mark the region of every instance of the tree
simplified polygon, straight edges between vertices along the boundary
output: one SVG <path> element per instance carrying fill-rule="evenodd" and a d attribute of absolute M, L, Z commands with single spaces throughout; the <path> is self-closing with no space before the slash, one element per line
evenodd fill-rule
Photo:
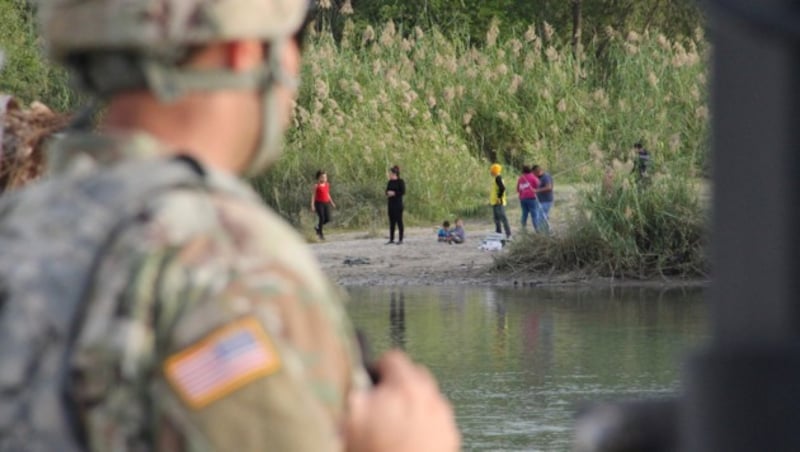
<path fill-rule="evenodd" d="M 672 37 L 691 34 L 705 21 L 695 0 L 572 0 L 568 2 L 561 0 L 317 0 L 319 7 L 317 14 L 320 26 L 327 26 L 337 36 L 343 26 L 345 17 L 342 12 L 352 6 L 352 19 L 358 23 L 381 24 L 392 20 L 408 32 L 416 26 L 426 29 L 437 28 L 448 36 L 467 36 L 472 42 L 482 42 L 491 21 L 496 18 L 503 24 L 502 29 L 510 32 L 527 28 L 531 23 L 540 27 L 546 22 L 553 26 L 563 39 L 570 39 L 576 49 L 579 42 L 600 34 L 608 27 L 620 30 L 656 30 Z"/>

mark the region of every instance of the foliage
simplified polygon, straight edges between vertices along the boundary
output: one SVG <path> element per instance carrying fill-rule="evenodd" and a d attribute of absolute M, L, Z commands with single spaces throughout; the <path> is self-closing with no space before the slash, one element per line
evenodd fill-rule
<path fill-rule="evenodd" d="M 391 164 L 400 164 L 409 187 L 408 210 L 413 220 L 435 221 L 477 209 L 486 202 L 488 164 L 496 160 L 509 166 L 505 174 L 514 174 L 525 163 L 540 163 L 566 181 L 600 181 L 608 168 L 629 165 L 631 144 L 641 139 L 652 152 L 655 167 L 665 169 L 677 165 L 691 177 L 696 176 L 707 152 L 706 60 L 707 46 L 701 35 L 676 41 L 659 34 L 606 30 L 603 40 L 592 39 L 585 51 L 575 55 L 552 27 L 533 27 L 505 40 L 496 23 L 486 32 L 486 44 L 477 48 L 465 40 L 451 39 L 435 30 L 427 34 L 420 28 L 403 37 L 391 21 L 382 28 L 347 26 L 338 44 L 328 32 L 311 37 L 307 50 L 302 86 L 286 154 L 273 171 L 255 182 L 267 202 L 296 223 L 308 208 L 314 171 L 324 167 L 331 175 L 333 195 L 341 209 L 336 222 L 346 226 L 364 226 L 383 219 L 385 172 Z M 602 59 L 595 56 L 601 41 L 606 49 Z"/>
<path fill-rule="evenodd" d="M 266 201 L 297 224 L 308 207 L 315 170 L 325 168 L 329 173 L 338 206 L 337 225 L 368 226 L 383 222 L 385 171 L 392 163 L 401 165 L 408 187 L 408 220 L 430 221 L 479 211 L 486 203 L 487 165 L 495 160 L 509 165 L 506 174 L 513 174 L 524 163 L 541 163 L 564 181 L 600 181 L 606 168 L 628 164 L 630 144 L 642 139 L 652 152 L 655 166 L 666 168 L 679 161 L 690 178 L 704 165 L 707 147 L 706 64 L 708 49 L 701 32 L 675 39 L 656 32 L 622 32 L 607 26 L 595 35 L 584 35 L 585 46 L 573 50 L 564 33 L 543 21 L 519 22 L 532 15 L 528 2 L 462 1 L 474 9 L 456 8 L 453 0 L 431 0 L 422 4 L 431 19 L 422 24 L 407 8 L 420 8 L 420 2 L 353 2 L 354 11 L 383 8 L 358 20 L 345 20 L 328 10 L 331 26 L 311 37 L 306 52 L 302 86 L 285 156 L 270 173 L 253 182 Z M 0 1 L 0 43 L 9 60 L 0 78 L 0 91 L 9 91 L 25 102 L 38 99 L 61 111 L 77 103 L 63 73 L 45 63 L 33 28 L 33 8 L 23 0 Z M 491 19 L 503 3 L 518 18 L 504 25 Z M 365 22 L 384 17 L 408 17 L 401 27 L 391 21 L 376 29 Z M 475 24 L 490 24 L 479 40 L 473 38 Z M 453 7 L 453 25 L 443 24 L 445 7 Z M 332 33 L 334 21 L 341 21 L 340 31 Z M 469 23 L 469 29 L 457 29 L 455 23 Z M 593 3 L 585 2 L 587 18 Z M 612 1 L 596 3 L 610 8 Z"/>
<path fill-rule="evenodd" d="M 669 175 L 661 174 L 651 183 L 632 183 L 631 176 L 620 178 L 601 189 L 587 191 L 581 198 L 580 212 L 564 233 L 551 236 L 529 235 L 513 243 L 508 252 L 496 261 L 497 268 L 527 271 L 536 273 L 578 271 L 600 276 L 634 278 L 646 278 L 674 276 L 683 277 L 707 276 L 708 265 L 704 242 L 707 214 L 698 194 L 700 190 L 681 174 Z"/>
<path fill-rule="evenodd" d="M 503 29 L 510 35 L 525 29 L 531 22 L 541 27 L 548 23 L 561 33 L 561 38 L 565 39 L 572 33 L 574 3 L 578 2 L 581 6 L 583 35 L 588 41 L 608 27 L 618 29 L 657 30 L 671 37 L 688 36 L 705 22 L 696 0 L 455 0 L 318 0 L 317 20 L 318 26 L 331 28 L 338 38 L 348 19 L 362 25 L 381 23 L 392 21 L 403 25 L 403 33 L 410 34 L 416 26 L 426 31 L 438 29 L 446 35 L 467 38 L 473 43 L 484 43 L 485 31 L 494 19 L 503 24 Z"/>
<path fill-rule="evenodd" d="M 33 5 L 21 0 L 1 0 L 0 5 L 0 49 L 5 53 L 5 65 L 0 70 L 0 93 L 10 93 L 27 103 L 40 99 L 56 110 L 63 111 L 75 106 L 77 96 L 68 86 L 65 72 L 49 64 L 43 56 L 36 34 Z"/>

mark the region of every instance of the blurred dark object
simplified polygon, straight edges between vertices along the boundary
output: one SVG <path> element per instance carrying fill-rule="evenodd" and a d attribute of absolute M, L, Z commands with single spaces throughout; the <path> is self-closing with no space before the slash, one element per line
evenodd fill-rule
<path fill-rule="evenodd" d="M 638 182 L 644 182 L 648 177 L 648 171 L 651 161 L 651 157 L 649 152 L 640 141 L 634 144 L 634 148 L 637 153 L 634 163 L 633 171 L 636 175 Z"/>
<path fill-rule="evenodd" d="M 356 330 L 356 336 L 359 348 L 361 352 L 362 362 L 373 384 L 378 384 L 380 380 L 380 376 L 374 364 L 372 352 L 365 334 L 360 330 Z"/>
<path fill-rule="evenodd" d="M 660 450 L 677 440 L 677 449 L 686 452 L 800 452 L 800 429 L 796 426 L 800 408 L 800 276 L 800 243 L 797 232 L 800 228 L 797 204 L 800 199 L 800 161 L 797 150 L 800 143 L 800 128 L 797 123 L 800 106 L 800 3 L 792 0 L 709 0 L 713 82 L 711 93 L 714 193 L 712 240 L 713 281 L 709 293 L 711 342 L 693 354 L 686 364 L 682 392 L 678 400 L 677 438 L 664 444 L 653 444 L 649 450 Z M 618 435 L 592 434 L 592 430 L 617 432 L 616 426 L 627 425 L 628 410 L 610 410 L 596 415 L 600 420 L 582 428 L 589 443 Z M 662 425 L 667 419 L 653 419 L 644 414 L 640 428 L 652 429 L 651 421 Z M 628 450 L 592 448 L 586 450 Z"/>
<path fill-rule="evenodd" d="M 678 416 L 678 402 L 672 398 L 666 400 L 632 401 L 593 404 L 579 411 L 576 422 L 574 452 L 673 452 L 677 450 Z"/>

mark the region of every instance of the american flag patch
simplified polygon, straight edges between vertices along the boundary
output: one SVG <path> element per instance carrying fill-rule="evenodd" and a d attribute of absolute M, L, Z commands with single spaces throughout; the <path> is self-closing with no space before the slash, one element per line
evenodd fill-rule
<path fill-rule="evenodd" d="M 256 379 L 269 375 L 277 371 L 281 366 L 280 358 L 271 341 L 258 321 L 253 318 L 245 318 L 217 330 L 199 342 L 169 357 L 164 366 L 166 377 L 182 398 L 190 407 L 198 409 L 235 391 Z"/>

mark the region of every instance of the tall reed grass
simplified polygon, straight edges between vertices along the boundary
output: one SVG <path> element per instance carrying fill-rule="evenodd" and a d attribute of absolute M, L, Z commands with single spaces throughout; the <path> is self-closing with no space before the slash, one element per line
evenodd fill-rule
<path fill-rule="evenodd" d="M 672 40 L 658 33 L 622 32 L 610 29 L 574 54 L 568 43 L 560 40 L 552 27 L 530 28 L 518 36 L 502 40 L 496 23 L 487 32 L 486 44 L 480 48 L 435 32 L 399 29 L 391 22 L 378 29 L 346 27 L 339 45 L 326 32 L 313 36 L 306 52 L 303 82 L 285 155 L 270 173 L 253 182 L 266 201 L 295 222 L 307 206 L 316 169 L 329 171 L 334 198 L 340 207 L 339 221 L 346 226 L 370 225 L 378 211 L 383 217 L 385 174 L 389 165 L 400 164 L 408 186 L 407 211 L 413 221 L 438 221 L 448 216 L 475 211 L 486 202 L 488 164 L 496 160 L 509 166 L 505 174 L 513 174 L 524 162 L 544 165 L 562 181 L 599 182 L 608 168 L 629 164 L 631 144 L 642 139 L 653 155 L 654 168 L 695 176 L 703 168 L 707 147 L 707 44 L 700 32 L 695 37 Z"/>
<path fill-rule="evenodd" d="M 545 274 L 550 272 L 559 273 L 578 271 L 590 275 L 646 279 L 662 277 L 706 277 L 708 272 L 708 260 L 705 252 L 707 209 L 700 197 L 702 190 L 683 174 L 659 175 L 652 183 L 639 185 L 632 181 L 632 176 L 619 177 L 599 188 L 587 190 L 580 196 L 579 206 L 567 230 L 553 236 L 525 235 L 511 245 L 508 252 L 496 259 L 496 267 L 501 270 Z"/>

